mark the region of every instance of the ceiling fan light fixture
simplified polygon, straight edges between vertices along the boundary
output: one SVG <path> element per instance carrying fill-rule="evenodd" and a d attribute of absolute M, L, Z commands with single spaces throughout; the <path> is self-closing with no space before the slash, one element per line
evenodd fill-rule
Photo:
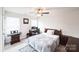
<path fill-rule="evenodd" d="M 43 14 L 37 14 L 37 16 L 43 16 Z"/>
<path fill-rule="evenodd" d="M 43 12 L 43 10 L 42 9 L 38 9 L 37 12 L 38 14 L 42 14 Z"/>
<path fill-rule="evenodd" d="M 43 16 L 43 14 L 49 14 L 50 12 L 45 8 L 39 8 L 35 9 L 35 14 L 36 12 L 37 16 Z"/>

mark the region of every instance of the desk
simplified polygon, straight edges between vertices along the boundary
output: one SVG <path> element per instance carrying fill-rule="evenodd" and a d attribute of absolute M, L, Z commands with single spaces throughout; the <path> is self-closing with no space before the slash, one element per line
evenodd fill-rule
<path fill-rule="evenodd" d="M 29 33 L 26 34 L 27 38 L 34 35 L 40 34 L 40 31 L 38 30 L 29 30 Z"/>

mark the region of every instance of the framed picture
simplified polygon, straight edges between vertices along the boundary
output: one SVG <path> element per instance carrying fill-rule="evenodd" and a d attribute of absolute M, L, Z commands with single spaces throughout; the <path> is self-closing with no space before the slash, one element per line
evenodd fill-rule
<path fill-rule="evenodd" d="M 29 19 L 27 18 L 23 18 L 23 24 L 29 24 Z"/>

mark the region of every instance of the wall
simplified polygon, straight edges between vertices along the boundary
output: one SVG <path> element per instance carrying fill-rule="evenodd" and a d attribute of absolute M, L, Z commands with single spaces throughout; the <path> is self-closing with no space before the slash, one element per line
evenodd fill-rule
<path fill-rule="evenodd" d="M 43 33 L 44 29 L 45 28 L 51 28 L 62 29 L 63 33 L 63 34 L 73 36 L 79 38 L 79 32 L 78 34 L 79 30 L 79 8 L 57 8 L 56 10 L 56 8 L 52 10 L 50 14 L 41 16 L 41 18 L 40 16 L 38 20 L 39 22 L 39 26 Z"/>
<path fill-rule="evenodd" d="M 20 29 L 22 33 L 21 35 L 21 39 L 22 39 L 26 38 L 26 34 L 30 31 L 29 30 L 31 27 L 30 17 L 29 16 L 21 16 L 20 19 L 20 23 L 21 21 L 20 25 L 21 29 Z M 29 18 L 29 24 L 23 24 L 23 19 L 24 17 L 27 18 Z"/>
<path fill-rule="evenodd" d="M 21 39 L 22 39 L 26 37 L 26 34 L 29 30 L 31 25 L 30 24 L 32 23 L 27 24 L 23 24 L 23 17 L 30 17 L 28 18 L 32 20 L 33 19 L 39 20 L 38 21 L 38 25 L 42 32 L 44 32 L 44 28 L 51 28 L 62 29 L 63 33 L 63 34 L 72 36 L 77 37 L 79 38 L 79 32 L 78 34 L 79 28 L 78 24 L 79 26 L 79 8 L 53 8 L 50 13 L 51 14 L 45 15 L 44 15 L 40 17 L 36 18 L 38 17 L 32 15 L 31 17 L 27 15 L 23 15 L 14 13 L 9 13 L 6 15 L 17 17 L 21 18 L 20 19 L 21 24 L 20 25 L 21 30 L 19 30 L 23 33 L 21 35 Z"/>
<path fill-rule="evenodd" d="M 7 16 L 12 17 L 16 17 L 20 19 L 20 30 L 18 30 L 22 33 L 21 34 L 20 38 L 22 39 L 26 38 L 26 32 L 27 34 L 30 28 L 30 22 L 29 20 L 29 24 L 23 24 L 23 20 L 24 16 L 26 18 L 31 18 L 27 15 L 14 13 L 12 12 L 5 11 L 5 15 L 4 24 L 4 33 L 5 31 L 5 24 L 6 26 L 5 21 L 6 17 L 9 17 Z"/>

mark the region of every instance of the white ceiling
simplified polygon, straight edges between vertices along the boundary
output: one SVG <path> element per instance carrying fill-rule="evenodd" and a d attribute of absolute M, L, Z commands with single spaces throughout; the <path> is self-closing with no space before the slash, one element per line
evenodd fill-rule
<path fill-rule="evenodd" d="M 5 10 L 9 12 L 12 12 L 22 14 L 29 14 L 35 11 L 36 7 L 4 7 Z M 63 7 L 46 7 L 46 9 L 47 9 L 51 12 L 54 10 L 63 10 L 61 11 L 66 10 L 72 10 L 76 9 L 79 10 L 79 8 L 77 7 L 72 8 L 74 7 L 71 8 L 70 6 L 70 8 L 66 7 L 67 8 Z M 37 6 L 37 8 L 38 8 L 38 7 Z"/>
<path fill-rule="evenodd" d="M 28 8 L 24 7 L 6 7 L 5 10 L 9 12 L 12 12 L 22 14 L 28 14 L 28 13 L 33 11 L 34 9 L 35 8 L 26 7 Z"/>

